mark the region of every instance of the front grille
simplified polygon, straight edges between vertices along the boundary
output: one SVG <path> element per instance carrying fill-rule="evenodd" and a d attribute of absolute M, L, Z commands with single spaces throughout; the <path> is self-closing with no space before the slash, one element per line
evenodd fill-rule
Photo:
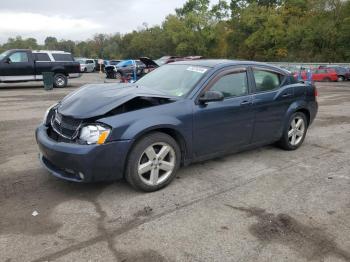
<path fill-rule="evenodd" d="M 77 137 L 79 128 L 82 122 L 82 120 L 75 119 L 71 117 L 65 116 L 61 114 L 56 110 L 51 120 L 51 125 L 54 131 L 63 137 L 72 140 L 76 138 Z"/>

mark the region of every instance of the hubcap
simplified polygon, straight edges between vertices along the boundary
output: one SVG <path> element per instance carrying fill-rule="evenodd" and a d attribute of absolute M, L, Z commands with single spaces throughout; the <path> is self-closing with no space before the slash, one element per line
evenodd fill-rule
<path fill-rule="evenodd" d="M 56 80 L 56 84 L 59 86 L 63 86 L 65 82 L 63 78 L 61 77 L 57 77 Z"/>
<path fill-rule="evenodd" d="M 162 183 L 167 180 L 172 173 L 175 167 L 175 163 L 176 159 L 174 150 L 168 143 L 158 142 L 160 143 L 155 143 L 148 147 L 142 154 L 138 163 L 138 174 L 140 178 L 145 184 L 153 186 L 158 185 Z"/>
<path fill-rule="evenodd" d="M 296 116 L 291 122 L 288 133 L 288 137 L 289 141 L 292 146 L 296 146 L 300 143 L 303 138 L 305 131 L 305 123 L 303 118 L 299 116 Z"/>

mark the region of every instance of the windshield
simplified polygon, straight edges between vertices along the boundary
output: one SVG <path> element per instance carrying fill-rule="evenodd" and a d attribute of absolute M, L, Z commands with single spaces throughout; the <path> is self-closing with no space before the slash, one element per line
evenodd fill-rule
<path fill-rule="evenodd" d="M 9 54 L 9 51 L 6 51 L 0 54 L 0 60 L 1 60 Z"/>
<path fill-rule="evenodd" d="M 190 92 L 198 81 L 202 78 L 209 69 L 210 68 L 200 66 L 182 65 L 177 65 L 172 64 L 168 65 L 165 65 L 153 71 L 137 81 L 137 84 L 144 86 L 148 88 L 157 90 L 164 93 L 168 95 L 182 97 L 180 96 L 184 96 Z"/>

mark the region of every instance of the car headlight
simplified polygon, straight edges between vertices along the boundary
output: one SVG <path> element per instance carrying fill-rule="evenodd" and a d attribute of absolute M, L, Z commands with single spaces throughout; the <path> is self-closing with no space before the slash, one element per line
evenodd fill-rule
<path fill-rule="evenodd" d="M 92 125 L 88 125 L 81 128 L 79 139 L 87 143 L 88 144 L 104 144 L 110 132 L 110 129 L 104 126 L 96 124 Z"/>
<path fill-rule="evenodd" d="M 46 125 L 48 125 L 50 123 L 52 115 L 53 110 L 51 109 L 53 109 L 59 104 L 57 103 L 56 103 L 52 105 L 46 110 L 43 120 L 43 124 Z"/>

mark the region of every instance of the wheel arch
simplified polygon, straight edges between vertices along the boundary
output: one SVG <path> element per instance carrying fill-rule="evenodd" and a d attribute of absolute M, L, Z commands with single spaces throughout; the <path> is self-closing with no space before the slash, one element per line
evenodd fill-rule
<path fill-rule="evenodd" d="M 179 145 L 181 153 L 181 165 L 187 165 L 188 163 L 189 147 L 188 143 L 187 143 L 184 135 L 178 130 L 174 127 L 170 126 L 155 126 L 150 128 L 149 128 L 142 131 L 137 134 L 134 139 L 127 153 L 124 170 L 125 170 L 130 154 L 134 147 L 137 143 L 139 141 L 146 136 L 152 133 L 154 133 L 158 132 L 166 134 L 173 138 L 177 143 Z"/>
<path fill-rule="evenodd" d="M 296 101 L 290 105 L 285 115 L 285 116 L 282 127 L 281 133 L 282 133 L 285 127 L 286 127 L 291 116 L 293 114 L 297 112 L 301 112 L 304 113 L 307 119 L 307 125 L 309 126 L 311 118 L 310 110 L 308 109 L 308 105 L 306 101 L 304 101 L 298 100 L 300 101 Z"/>
<path fill-rule="evenodd" d="M 64 68 L 62 67 L 56 67 L 52 69 L 52 72 L 55 74 L 60 73 L 66 75 L 64 76 L 68 76 L 68 74 Z"/>
<path fill-rule="evenodd" d="M 299 112 L 303 113 L 306 117 L 307 121 L 307 126 L 311 125 L 310 124 L 310 116 L 311 118 L 310 114 L 310 111 L 306 108 L 301 108 L 297 110 L 294 112 Z"/>

